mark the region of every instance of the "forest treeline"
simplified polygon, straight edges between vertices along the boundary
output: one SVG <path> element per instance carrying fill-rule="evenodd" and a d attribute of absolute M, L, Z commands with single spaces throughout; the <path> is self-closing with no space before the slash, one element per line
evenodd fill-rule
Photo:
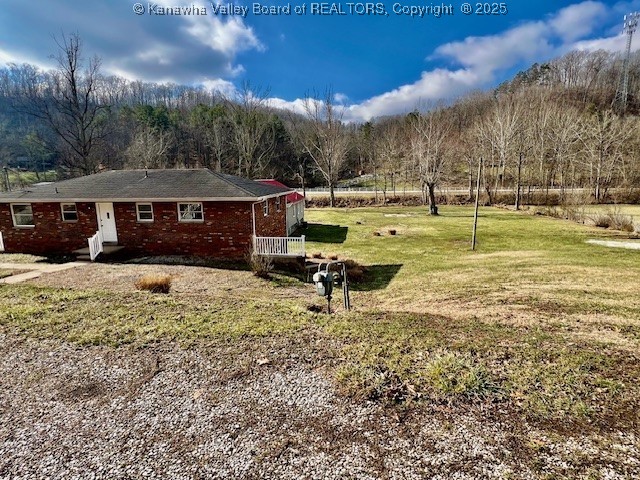
<path fill-rule="evenodd" d="M 339 181 L 367 172 L 384 195 L 401 184 L 421 188 L 425 203 L 430 203 L 437 214 L 435 190 L 444 186 L 467 187 L 471 196 L 480 159 L 484 159 L 480 186 L 491 204 L 498 189 L 559 189 L 588 188 L 594 201 L 603 201 L 613 189 L 635 190 L 640 181 L 640 53 L 633 54 L 630 64 L 628 106 L 625 112 L 611 108 L 622 71 L 622 56 L 604 51 L 573 51 L 546 64 L 534 65 L 492 91 L 475 92 L 448 104 L 424 103 L 408 114 L 379 118 L 362 124 L 344 122 L 344 107 L 335 103 L 330 90 L 318 95 L 307 95 L 298 114 L 271 108 L 268 91 L 247 84 L 229 96 L 200 87 L 142 82 L 101 74 L 99 58 L 84 61 L 80 37 L 71 34 L 58 40 L 58 68 L 46 72 L 29 64 L 6 66 L 0 70 L 0 163 L 13 169 L 21 168 L 39 172 L 56 168 L 59 178 L 89 174 L 104 169 L 139 168 L 186 168 L 205 167 L 250 178 L 277 178 L 292 186 L 325 185 L 332 191 Z"/>

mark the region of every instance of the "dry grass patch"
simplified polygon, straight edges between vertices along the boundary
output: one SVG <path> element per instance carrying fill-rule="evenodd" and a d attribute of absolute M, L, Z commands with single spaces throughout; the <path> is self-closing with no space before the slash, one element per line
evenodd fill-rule
<path fill-rule="evenodd" d="M 168 294 L 171 288 L 172 278 L 168 275 L 161 275 L 155 274 L 153 275 L 146 275 L 137 280 L 135 283 L 136 288 L 140 290 L 144 290 L 149 291 L 153 293 L 159 293 Z"/>

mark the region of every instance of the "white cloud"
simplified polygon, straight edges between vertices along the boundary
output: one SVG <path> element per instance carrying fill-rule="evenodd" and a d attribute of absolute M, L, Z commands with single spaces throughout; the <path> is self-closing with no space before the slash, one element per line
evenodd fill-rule
<path fill-rule="evenodd" d="M 347 102 L 348 101 L 348 97 L 346 94 L 340 93 L 335 93 L 334 96 L 334 101 L 339 104 L 343 104 Z"/>
<path fill-rule="evenodd" d="M 437 47 L 428 59 L 448 60 L 455 66 L 449 69 L 441 68 L 423 72 L 419 80 L 345 108 L 345 121 L 366 121 L 376 117 L 408 112 L 414 109 L 422 102 L 434 102 L 451 99 L 474 89 L 492 85 L 500 72 L 522 65 L 545 61 L 574 49 L 584 49 L 595 50 L 600 48 L 617 52 L 623 48 L 624 40 L 621 36 L 588 40 L 580 40 L 591 35 L 603 23 L 608 23 L 615 13 L 600 2 L 588 0 L 562 9 L 544 20 L 527 22 L 494 35 L 468 37 L 461 41 L 448 43 Z M 300 112 L 300 99 L 292 102 L 277 99 L 278 106 Z M 633 43 L 640 43 L 640 37 Z M 627 3 L 640 3 L 640 0 Z"/>
<path fill-rule="evenodd" d="M 4 64 L 15 63 L 15 58 L 8 52 L 4 51 L 0 48 L 0 64 Z"/>
<path fill-rule="evenodd" d="M 288 110 L 298 114 L 305 114 L 306 110 L 305 106 L 307 101 L 304 99 L 296 99 L 292 101 L 288 101 L 277 97 L 273 97 L 268 99 L 269 108 L 270 107 L 275 109 Z"/>
<path fill-rule="evenodd" d="M 207 89 L 213 92 L 217 92 L 223 95 L 228 98 L 232 98 L 236 96 L 238 92 L 235 86 L 232 82 L 226 80 L 220 79 L 216 79 L 212 80 L 206 80 L 202 82 L 203 86 Z"/>
<path fill-rule="evenodd" d="M 211 7 L 208 3 L 205 8 L 208 9 L 207 15 L 187 15 L 179 17 L 188 24 L 183 29 L 201 43 L 216 51 L 233 56 L 242 51 L 253 49 L 264 50 L 264 46 L 258 39 L 252 28 L 246 25 L 241 17 L 234 15 L 224 21 L 220 16 L 212 14 Z M 174 6 L 182 6 L 189 7 L 194 5 L 191 0 L 155 0 L 157 4 L 169 7 Z M 220 6 L 224 3 L 220 0 L 213 2 Z"/>
<path fill-rule="evenodd" d="M 562 38 L 566 42 L 571 42 L 589 35 L 603 18 L 607 17 L 607 8 L 603 3 L 592 1 L 587 1 L 582 3 L 569 6 L 559 11 L 549 23 L 555 34 Z"/>
<path fill-rule="evenodd" d="M 572 49 L 592 51 L 601 50 L 605 50 L 613 52 L 621 52 L 625 50 L 627 40 L 625 35 L 619 34 L 617 36 L 580 41 L 572 45 Z M 634 35 L 632 42 L 632 51 L 640 49 L 640 35 Z"/>
<path fill-rule="evenodd" d="M 552 54 L 553 48 L 548 39 L 548 26 L 542 22 L 531 22 L 506 31 L 502 34 L 480 37 L 468 37 L 460 42 L 452 42 L 436 48 L 434 57 L 444 57 L 464 66 L 488 73 L 510 67 L 519 62 L 531 60 Z"/>
<path fill-rule="evenodd" d="M 345 120 L 352 121 L 370 120 L 375 117 L 404 112 L 408 112 L 416 108 L 421 102 L 437 101 L 442 99 L 454 97 L 472 89 L 480 83 L 487 80 L 471 69 L 462 69 L 454 71 L 443 69 L 439 69 L 429 72 L 423 72 L 420 80 L 412 84 L 402 86 L 394 90 L 372 98 L 356 105 L 350 105 L 345 113 Z"/>
<path fill-rule="evenodd" d="M 212 49 L 226 54 L 234 56 L 239 52 L 252 49 L 263 50 L 265 48 L 257 38 L 254 33 L 252 28 L 248 27 L 244 24 L 243 20 L 236 16 L 226 21 L 222 21 L 216 16 L 209 15 L 205 17 L 191 16 L 186 17 L 190 24 L 185 30 L 191 35 L 204 45 L 208 46 Z"/>

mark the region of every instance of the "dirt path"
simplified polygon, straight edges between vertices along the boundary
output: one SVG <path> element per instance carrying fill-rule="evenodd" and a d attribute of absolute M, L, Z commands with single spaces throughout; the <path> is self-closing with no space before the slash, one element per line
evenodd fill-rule
<path fill-rule="evenodd" d="M 86 262 L 67 262 L 69 263 L 57 264 L 35 263 L 0 263 L 0 269 L 21 271 L 22 273 L 5 277 L 0 279 L 0 283 L 12 284 L 21 283 L 25 281 L 40 277 L 43 273 L 54 273 L 88 265 Z"/>

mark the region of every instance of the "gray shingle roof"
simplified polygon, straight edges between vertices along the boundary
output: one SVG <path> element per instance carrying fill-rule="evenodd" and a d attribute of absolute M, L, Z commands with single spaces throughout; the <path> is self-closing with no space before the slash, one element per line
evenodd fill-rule
<path fill-rule="evenodd" d="M 289 192 L 290 189 L 268 185 L 231 175 L 217 173 L 207 169 L 184 169 L 180 170 L 114 170 L 43 185 L 35 185 L 22 190 L 0 193 L 0 201 L 62 201 L 67 200 L 84 201 L 184 200 L 232 200 L 255 201 L 263 197 Z"/>

